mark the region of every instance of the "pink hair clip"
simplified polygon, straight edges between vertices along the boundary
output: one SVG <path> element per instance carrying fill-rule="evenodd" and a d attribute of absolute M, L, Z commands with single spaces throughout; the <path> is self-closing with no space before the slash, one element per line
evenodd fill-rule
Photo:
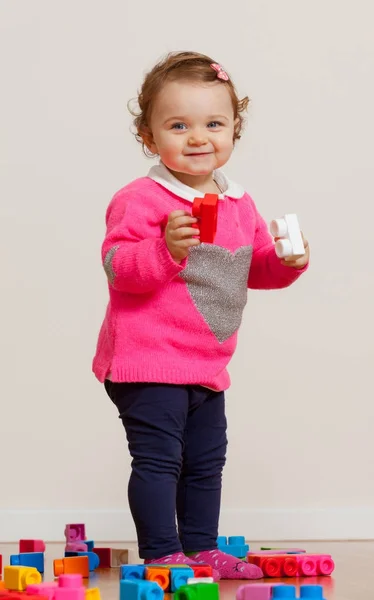
<path fill-rule="evenodd" d="M 222 67 L 222 66 L 216 63 L 213 63 L 209 66 L 217 72 L 217 77 L 222 80 L 227 81 L 229 80 L 229 77 L 225 70 Z"/>

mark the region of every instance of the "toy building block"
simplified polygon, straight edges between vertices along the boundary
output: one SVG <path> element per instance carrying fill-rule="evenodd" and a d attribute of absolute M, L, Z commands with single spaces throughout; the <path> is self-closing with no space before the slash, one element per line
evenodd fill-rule
<path fill-rule="evenodd" d="M 306 550 L 299 548 L 277 548 L 265 547 L 261 547 L 261 551 L 273 552 L 275 555 L 275 553 L 279 554 L 283 553 L 284 554 L 295 554 L 306 553 Z"/>
<path fill-rule="evenodd" d="M 98 555 L 100 563 L 100 568 L 111 568 L 112 558 L 111 559 L 112 553 L 111 555 L 112 551 L 111 548 L 98 548 L 94 547 L 93 552 Z"/>
<path fill-rule="evenodd" d="M 295 257 L 303 256 L 305 254 L 305 250 L 297 216 L 294 214 L 287 214 L 282 218 L 271 221 L 270 230 L 273 236 L 280 239 L 275 243 L 275 250 L 278 257 L 283 258 L 292 256 Z"/>
<path fill-rule="evenodd" d="M 40 573 L 44 574 L 44 554 L 41 552 L 32 552 L 28 553 L 21 553 L 17 555 L 10 555 L 10 565 L 19 566 L 31 567 L 35 567 Z"/>
<path fill-rule="evenodd" d="M 20 591 L 24 591 L 29 584 L 36 584 L 41 583 L 42 577 L 38 570 L 34 567 L 12 566 L 4 566 L 4 576 L 5 588 L 9 590 Z"/>
<path fill-rule="evenodd" d="M 169 591 L 170 587 L 170 570 L 168 569 L 160 568 L 151 566 L 145 568 L 145 580 L 152 581 L 156 583 L 161 587 L 163 591 Z"/>
<path fill-rule="evenodd" d="M 253 584 L 246 584 L 242 585 L 237 589 L 236 594 L 236 600 L 269 600 L 273 597 L 272 593 L 273 587 L 280 585 L 285 585 L 281 583 L 268 584 L 266 583 L 255 583 Z"/>
<path fill-rule="evenodd" d="M 296 555 L 249 553 L 247 555 L 247 559 L 249 563 L 255 564 L 261 568 L 265 577 L 285 577 L 308 576 L 329 576 L 333 572 L 335 565 L 330 555 L 294 554 Z"/>
<path fill-rule="evenodd" d="M 212 577 L 213 575 L 213 570 L 211 565 L 207 565 L 202 563 L 202 564 L 193 565 L 189 565 L 193 571 L 194 572 L 194 576 L 195 578 L 199 578 Z"/>
<path fill-rule="evenodd" d="M 249 545 L 245 543 L 245 536 L 232 536 L 228 538 L 228 539 L 222 536 L 218 536 L 217 541 L 218 549 L 237 558 L 244 558 L 249 550 Z"/>
<path fill-rule="evenodd" d="M 76 556 L 74 557 L 69 557 L 61 559 L 57 559 L 53 561 L 54 573 L 55 577 L 62 575 L 78 574 L 85 578 L 89 578 L 89 561 L 87 556 Z"/>
<path fill-rule="evenodd" d="M 203 198 L 198 197 L 194 199 L 192 210 L 192 215 L 200 220 L 198 223 L 193 225 L 193 227 L 200 230 L 200 241 L 203 243 L 213 243 L 216 234 L 217 226 L 218 202 L 218 194 L 205 194 Z"/>
<path fill-rule="evenodd" d="M 85 525 L 83 524 L 67 524 L 64 531 L 67 543 L 68 542 L 75 542 L 84 541 L 86 538 L 85 529 Z"/>
<path fill-rule="evenodd" d="M 194 578 L 194 571 L 187 565 L 185 565 L 185 568 L 180 568 L 176 569 L 171 567 L 171 591 L 172 593 L 176 592 L 179 588 L 188 584 L 188 579 L 200 579 L 201 584 L 201 578 Z"/>
<path fill-rule="evenodd" d="M 65 547 L 65 552 L 88 552 L 88 545 L 87 543 L 79 542 L 68 542 Z"/>
<path fill-rule="evenodd" d="M 89 565 L 89 571 L 91 572 L 98 568 L 100 563 L 100 560 L 97 554 L 93 552 L 65 552 L 65 557 L 80 556 L 86 556 L 88 557 Z"/>
<path fill-rule="evenodd" d="M 133 581 L 131 580 L 120 580 L 120 600 L 164 600 L 164 592 L 160 586 L 156 582 L 144 580 Z"/>
<path fill-rule="evenodd" d="M 58 585 L 57 582 L 43 582 L 38 584 L 31 584 L 27 586 L 26 590 L 27 594 L 31 594 L 35 596 L 40 596 L 45 597 L 49 600 L 53 600 L 54 598 L 56 589 Z"/>
<path fill-rule="evenodd" d="M 86 588 L 85 593 L 85 600 L 101 600 L 101 597 L 99 588 Z"/>
<path fill-rule="evenodd" d="M 55 592 L 55 600 L 85 600 L 85 588 L 82 581 L 82 576 L 78 574 L 71 574 L 67 575 L 63 575 L 59 576 L 58 581 L 58 586 Z"/>
<path fill-rule="evenodd" d="M 44 541 L 40 540 L 30 539 L 21 539 L 19 542 L 19 553 L 43 552 L 45 552 L 45 545 Z"/>
<path fill-rule="evenodd" d="M 300 596 L 296 596 L 296 587 L 292 585 L 275 586 L 272 591 L 272 598 L 285 598 L 291 600 L 304 599 L 308 598 L 310 600 L 324 600 L 323 595 L 323 590 L 322 586 L 318 585 L 304 585 L 300 586 Z"/>
<path fill-rule="evenodd" d="M 128 564 L 129 553 L 128 549 L 118 549 L 112 548 L 111 551 L 111 567 L 120 567 L 121 565 Z"/>
<path fill-rule="evenodd" d="M 183 586 L 176 591 L 174 596 L 174 600 L 219 600 L 219 587 L 217 583 L 199 583 L 199 584 Z"/>
<path fill-rule="evenodd" d="M 92 552 L 94 547 L 94 541 L 92 540 L 86 540 L 82 543 L 87 546 L 87 550 L 86 551 Z"/>
<path fill-rule="evenodd" d="M 145 573 L 146 565 L 124 565 L 120 567 L 120 580 L 133 580 L 137 581 L 145 579 Z"/>

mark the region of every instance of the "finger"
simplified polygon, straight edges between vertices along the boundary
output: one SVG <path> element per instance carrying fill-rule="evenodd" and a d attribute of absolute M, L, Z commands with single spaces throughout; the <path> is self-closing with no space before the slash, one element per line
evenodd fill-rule
<path fill-rule="evenodd" d="M 181 210 L 177 210 L 172 212 L 168 215 L 168 221 L 169 223 L 173 221 L 177 218 L 185 216 L 192 216 L 186 211 Z"/>
<path fill-rule="evenodd" d="M 173 229 L 177 229 L 184 226 L 191 225 L 198 222 L 197 218 L 189 216 L 179 216 L 177 217 L 169 223 L 169 226 Z"/>
<path fill-rule="evenodd" d="M 184 239 L 188 237 L 198 236 L 201 232 L 197 229 L 188 227 L 180 227 L 176 229 L 171 231 L 170 234 L 173 240 L 179 240 Z"/>

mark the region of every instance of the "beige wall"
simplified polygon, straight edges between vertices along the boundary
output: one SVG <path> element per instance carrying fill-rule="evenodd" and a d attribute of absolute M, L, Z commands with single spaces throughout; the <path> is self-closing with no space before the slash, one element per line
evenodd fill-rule
<path fill-rule="evenodd" d="M 188 1 L 179 17 L 174 0 L 160 2 L 4 0 L 0 3 L 1 119 L 0 151 L 1 337 L 1 456 L 0 533 L 3 540 L 33 535 L 55 540 L 62 537 L 64 522 L 83 519 L 96 539 L 134 539 L 134 530 L 128 513 L 126 483 L 129 461 L 120 423 L 104 392 L 91 373 L 91 361 L 107 298 L 106 281 L 99 262 L 106 206 L 115 191 L 150 167 L 128 130 L 130 122 L 125 105 L 139 87 L 143 72 L 166 50 L 195 49 L 210 54 L 230 71 L 241 94 L 253 98 L 247 130 L 226 171 L 247 187 L 267 221 L 295 210 L 312 245 L 312 270 L 294 287 L 284 292 L 251 292 L 237 352 L 231 366 L 233 384 L 227 398 L 230 446 L 225 478 L 221 534 L 241 533 L 250 538 L 374 537 L 373 348 L 373 239 L 374 40 L 373 33 L 374 6 L 371 0 L 339 1 L 262 0 L 223 2 Z"/>

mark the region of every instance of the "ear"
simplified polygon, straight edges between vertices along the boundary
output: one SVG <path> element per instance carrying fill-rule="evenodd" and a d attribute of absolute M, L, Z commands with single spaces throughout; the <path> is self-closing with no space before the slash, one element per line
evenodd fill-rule
<path fill-rule="evenodd" d="M 151 130 L 148 128 L 144 128 L 142 132 L 140 134 L 145 145 L 152 154 L 158 154 L 158 152 L 156 144 L 155 144 Z"/>

